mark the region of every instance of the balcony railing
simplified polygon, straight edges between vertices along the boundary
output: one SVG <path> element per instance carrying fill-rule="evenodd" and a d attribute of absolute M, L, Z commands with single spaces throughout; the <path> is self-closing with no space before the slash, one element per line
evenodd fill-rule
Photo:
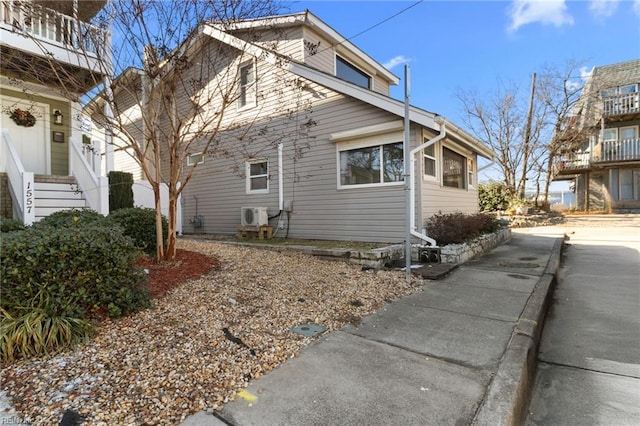
<path fill-rule="evenodd" d="M 95 55 L 99 52 L 97 47 L 103 45 L 105 38 L 105 31 L 88 23 L 77 20 L 74 17 L 62 14 L 54 10 L 28 2 L 2 1 L 0 7 L 0 23 L 4 26 L 11 26 L 14 31 L 24 31 L 36 39 L 57 45 L 68 49 L 80 51 Z"/>
<path fill-rule="evenodd" d="M 640 112 L 640 93 L 635 92 L 633 93 L 629 93 L 604 97 L 603 99 L 604 105 L 604 115 L 607 116 L 638 113 Z"/>
<path fill-rule="evenodd" d="M 582 170 L 588 169 L 601 163 L 605 163 L 631 161 L 640 161 L 640 139 L 613 140 L 604 141 L 595 146 L 592 153 L 578 153 L 570 155 L 566 155 L 557 160 L 555 167 L 556 174 L 570 173 Z"/>

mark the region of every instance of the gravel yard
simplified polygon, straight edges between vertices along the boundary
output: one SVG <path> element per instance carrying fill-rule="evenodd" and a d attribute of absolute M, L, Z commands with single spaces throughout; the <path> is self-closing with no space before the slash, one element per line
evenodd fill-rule
<path fill-rule="evenodd" d="M 219 409 L 252 379 L 260 376 L 292 357 L 313 340 L 290 332 L 290 327 L 305 323 L 318 323 L 334 331 L 349 322 L 355 323 L 393 299 L 418 290 L 419 282 L 406 285 L 404 272 L 362 270 L 358 266 L 341 262 L 320 260 L 300 253 L 229 245 L 205 241 L 179 240 L 179 248 L 207 254 L 218 259 L 220 267 L 199 278 L 191 279 L 155 302 L 153 308 L 122 319 L 105 321 L 92 341 L 50 358 L 19 362 L 2 367 L 2 386 L 21 417 L 39 425 L 57 424 L 65 409 L 73 409 L 84 416 L 86 425 L 178 424 L 188 415 L 204 409 Z M 247 346 L 236 343 L 224 335 L 223 327 Z"/>

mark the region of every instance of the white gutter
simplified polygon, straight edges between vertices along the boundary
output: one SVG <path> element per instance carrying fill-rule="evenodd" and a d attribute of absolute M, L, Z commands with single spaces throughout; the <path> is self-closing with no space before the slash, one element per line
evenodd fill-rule
<path fill-rule="evenodd" d="M 425 234 L 417 231 L 415 221 L 415 185 L 410 185 L 410 199 L 411 203 L 410 208 L 410 231 L 411 235 L 421 239 L 432 246 L 437 246 L 436 241 Z M 440 133 L 436 136 L 423 144 L 410 151 L 410 175 L 412 178 L 415 174 L 415 155 L 419 152 L 441 140 L 446 136 L 446 129 L 445 122 L 443 121 L 439 123 L 440 125 Z"/>

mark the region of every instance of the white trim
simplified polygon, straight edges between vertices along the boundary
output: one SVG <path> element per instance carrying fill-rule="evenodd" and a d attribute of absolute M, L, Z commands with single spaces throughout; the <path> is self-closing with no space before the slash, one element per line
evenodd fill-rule
<path fill-rule="evenodd" d="M 245 170 L 246 194 L 268 194 L 270 185 L 269 186 L 270 179 L 269 175 L 270 169 L 269 161 L 266 157 L 261 159 L 250 159 L 245 162 Z M 262 177 L 262 176 L 266 177 L 267 188 L 263 189 L 251 190 L 251 179 L 257 177 Z M 258 164 L 261 163 L 267 163 L 267 172 L 265 175 L 261 175 L 251 176 L 251 164 Z"/>
<path fill-rule="evenodd" d="M 632 138 L 630 139 L 638 139 L 636 138 L 640 137 L 639 132 L 639 126 L 637 125 L 634 125 L 630 126 L 626 126 L 617 128 L 619 129 L 618 132 L 619 140 L 625 140 L 622 136 L 622 131 L 626 129 L 635 129 L 635 136 Z"/>
<path fill-rule="evenodd" d="M 367 126 L 331 134 L 329 140 L 333 142 L 340 142 L 352 139 L 362 138 L 387 133 L 401 131 L 403 128 L 403 120 L 396 120 L 396 121 Z"/>
<path fill-rule="evenodd" d="M 355 141 L 336 145 L 336 160 L 337 182 L 337 189 L 340 190 L 346 189 L 367 188 L 404 185 L 406 180 L 390 182 L 382 182 L 384 172 L 383 168 L 384 164 L 383 152 L 381 152 L 380 159 L 380 182 L 376 183 L 360 184 L 342 184 L 341 173 L 342 171 L 340 154 L 347 151 L 364 148 L 376 148 L 381 149 L 385 145 L 402 144 L 403 136 L 403 132 L 388 133 L 382 138 L 374 136 Z"/>
<path fill-rule="evenodd" d="M 254 108 L 257 106 L 257 95 L 258 91 L 257 84 L 257 64 L 255 58 L 250 59 L 242 62 L 238 65 L 238 98 L 236 102 L 237 107 L 237 111 L 242 111 Z M 245 104 L 241 104 L 243 87 L 242 82 L 242 69 L 247 67 L 252 66 L 253 81 L 245 86 L 244 87 L 246 92 L 245 97 Z"/>
<path fill-rule="evenodd" d="M 186 159 L 187 166 L 192 166 L 196 164 L 203 164 L 205 161 L 205 157 L 202 152 L 196 152 L 198 153 L 189 154 Z M 199 161 L 196 163 L 192 160 L 197 156 L 199 156 Z"/>

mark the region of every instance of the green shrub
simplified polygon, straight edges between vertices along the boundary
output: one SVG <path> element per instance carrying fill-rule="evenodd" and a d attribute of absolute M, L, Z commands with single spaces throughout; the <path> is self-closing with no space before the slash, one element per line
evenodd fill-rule
<path fill-rule="evenodd" d="M 502 183 L 493 181 L 486 184 L 479 184 L 478 188 L 479 204 L 481 211 L 499 211 L 508 209 L 515 195 L 513 189 Z"/>
<path fill-rule="evenodd" d="M 427 235 L 435 239 L 438 245 L 443 246 L 449 244 L 456 244 L 471 240 L 483 234 L 494 232 L 500 228 L 500 223 L 493 215 L 485 213 L 469 214 L 458 212 L 446 214 L 440 212 L 431 217 L 424 223 L 427 230 Z"/>
<path fill-rule="evenodd" d="M 93 210 L 87 209 L 70 209 L 56 212 L 40 220 L 33 225 L 35 227 L 52 227 L 57 228 L 78 227 L 93 224 L 106 224 L 106 217 Z"/>
<path fill-rule="evenodd" d="M 149 306 L 150 300 L 147 292 L 144 272 L 133 263 L 140 255 L 129 238 L 123 236 L 119 228 L 88 224 L 90 225 L 61 228 L 43 226 L 31 227 L 22 232 L 6 234 L 3 238 L 2 251 L 0 255 L 0 304 L 12 317 L 19 317 L 18 312 L 26 308 L 37 306 L 49 317 L 67 317 L 83 319 L 89 318 L 97 311 L 116 317 Z M 41 302 L 43 293 L 47 303 L 43 306 Z"/>
<path fill-rule="evenodd" d="M 4 233 L 22 230 L 25 228 L 23 224 L 19 221 L 13 219 L 9 219 L 1 217 L 0 218 L 0 232 Z"/>
<path fill-rule="evenodd" d="M 112 171 L 108 173 L 109 187 L 109 209 L 110 213 L 117 210 L 125 208 L 133 208 L 134 204 L 134 197 L 132 188 L 133 184 L 133 175 L 130 173 L 119 171 Z"/>
<path fill-rule="evenodd" d="M 156 213 L 155 209 L 147 208 L 128 208 L 115 211 L 109 215 L 109 220 L 119 225 L 123 230 L 124 235 L 130 237 L 136 246 L 149 254 L 154 254 L 156 251 Z M 166 219 L 163 215 L 162 220 L 163 236 L 166 238 L 168 230 L 168 224 Z"/>

